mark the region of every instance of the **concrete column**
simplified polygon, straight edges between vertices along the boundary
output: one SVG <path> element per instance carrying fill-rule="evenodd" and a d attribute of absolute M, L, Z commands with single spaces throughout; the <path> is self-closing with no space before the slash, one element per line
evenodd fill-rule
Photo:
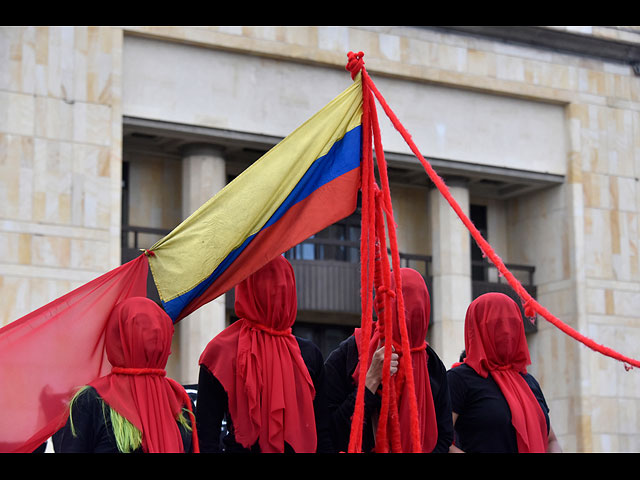
<path fill-rule="evenodd" d="M 464 321 L 466 310 L 471 300 L 472 293 L 471 286 L 470 237 L 467 229 L 446 200 L 435 187 L 430 193 L 430 215 L 432 238 L 433 298 L 433 324 L 430 328 L 433 345 L 435 349 L 447 368 L 458 359 L 461 352 L 464 348 Z M 469 211 L 469 192 L 464 179 L 445 179 L 453 197 L 460 205 L 466 215 Z"/>
<path fill-rule="evenodd" d="M 199 366 L 198 361 L 200 355 L 210 340 L 225 328 L 226 323 L 225 300 L 223 295 L 203 306 L 179 322 L 176 327 L 176 335 L 174 339 L 175 368 L 176 368 L 175 378 L 183 384 L 190 384 L 197 383 Z M 186 218 L 207 201 L 226 185 L 226 177 L 225 160 L 223 156 L 223 150 L 212 145 L 197 145 L 191 145 L 184 149 L 184 154 L 182 172 L 182 200 L 183 218 Z"/>

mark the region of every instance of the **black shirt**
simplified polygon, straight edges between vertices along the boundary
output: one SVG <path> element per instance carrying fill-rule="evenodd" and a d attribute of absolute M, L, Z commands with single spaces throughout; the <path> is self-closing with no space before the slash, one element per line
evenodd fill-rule
<path fill-rule="evenodd" d="M 456 446 L 465 452 L 474 453 L 518 453 L 516 432 L 511 422 L 511 412 L 508 404 L 499 387 L 490 375 L 486 378 L 481 377 L 469 365 L 463 364 L 447 371 L 452 404 L 452 411 L 459 415 L 454 426 L 456 435 Z M 521 374 L 531 389 L 542 409 L 549 429 L 548 407 L 539 384 L 531 374 Z"/>
<path fill-rule="evenodd" d="M 325 370 L 327 405 L 330 413 L 329 422 L 334 447 L 340 452 L 347 452 L 351 429 L 351 419 L 354 412 L 357 393 L 357 387 L 352 377 L 359 360 L 357 345 L 354 336 L 350 336 L 339 345 L 328 357 L 325 363 Z M 453 440 L 453 431 L 451 407 L 445 366 L 432 348 L 427 346 L 428 361 L 427 365 L 432 393 L 438 429 L 438 439 L 433 453 L 446 453 Z M 373 414 L 379 411 L 381 401 L 380 396 L 372 393 L 369 389 L 364 388 L 364 419 L 362 449 L 366 452 L 371 452 L 376 444 L 372 422 Z"/>
<path fill-rule="evenodd" d="M 53 435 L 52 441 L 55 451 L 59 453 L 119 453 L 110 417 L 110 409 L 93 387 L 88 387 L 77 397 L 72 406 L 71 415 L 64 427 Z M 177 422 L 182 438 L 185 452 L 192 452 L 192 432 Z M 142 446 L 132 453 L 143 453 Z M 73 425 L 76 435 L 72 435 L 71 420 L 73 420 Z M 189 424 L 191 418 L 187 417 Z"/>
<path fill-rule="evenodd" d="M 196 422 L 201 453 L 260 453 L 258 441 L 249 450 L 236 442 L 233 430 L 233 420 L 230 416 L 228 405 L 228 396 L 221 383 L 205 366 L 201 364 L 199 373 L 198 396 L 196 407 Z M 329 435 L 327 422 L 326 403 L 324 391 L 324 371 L 323 358 L 319 349 L 310 341 L 296 336 L 303 360 L 308 370 L 316 391 L 314 399 L 314 405 L 317 439 L 317 453 L 327 453 L 332 451 Z M 289 444 L 285 444 L 285 453 L 295 453 Z M 227 423 L 223 430 L 223 421 Z"/>

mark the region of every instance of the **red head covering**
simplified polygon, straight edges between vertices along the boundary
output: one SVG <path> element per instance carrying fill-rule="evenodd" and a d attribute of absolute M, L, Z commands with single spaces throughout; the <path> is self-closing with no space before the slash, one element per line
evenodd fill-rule
<path fill-rule="evenodd" d="M 426 453 L 433 451 L 437 441 L 438 433 L 432 394 L 427 366 L 428 356 L 426 350 L 426 339 L 430 315 L 430 296 L 424 280 L 420 273 L 410 268 L 402 268 L 400 272 L 402 284 L 402 291 L 405 307 L 405 317 L 411 350 L 409 354 L 412 360 L 413 372 L 420 430 L 422 435 L 422 451 Z M 402 449 L 403 452 L 412 452 L 412 440 L 410 430 L 410 403 L 404 374 L 407 363 L 403 360 L 408 357 L 402 349 L 395 297 L 392 301 L 393 345 L 400 358 L 398 371 L 394 379 L 396 383 L 396 392 Z M 369 359 L 379 347 L 384 333 L 376 322 L 369 348 Z M 357 328 L 356 339 L 360 343 L 361 331 Z M 395 279 L 391 276 L 392 283 L 391 290 L 395 289 Z M 357 367 L 353 378 L 357 381 L 358 369 Z"/>
<path fill-rule="evenodd" d="M 263 453 L 283 452 L 285 441 L 298 453 L 315 453 L 317 444 L 313 402 L 315 389 L 295 338 L 290 331 L 297 314 L 297 301 L 294 272 L 288 261 L 283 256 L 279 256 L 236 286 L 235 293 L 235 310 L 239 320 L 224 330 L 209 343 L 200 359 L 200 364 L 205 365 L 222 384 L 228 396 L 229 411 L 233 422 L 236 440 L 247 449 L 257 441 Z"/>
<path fill-rule="evenodd" d="M 170 317 L 151 299 L 140 297 L 132 297 L 120 303 L 113 309 L 106 328 L 106 347 L 107 357 L 112 366 L 111 373 L 90 383 L 109 406 L 129 421 L 142 432 L 142 447 L 145 452 L 156 453 L 180 453 L 185 451 L 176 419 L 182 408 L 188 398 L 182 386 L 165 376 L 164 369 L 169 355 L 174 328 Z"/>
<path fill-rule="evenodd" d="M 547 431 L 546 420 L 539 404 L 528 385 L 520 373 L 526 373 L 526 367 L 531 363 L 520 309 L 512 299 L 501 293 L 487 293 L 475 299 L 468 308 L 465 321 L 465 341 L 466 357 L 464 362 L 485 378 L 490 374 L 496 382 L 508 403 L 511 411 L 513 425 L 516 430 L 518 449 L 521 453 L 541 453 L 546 451 L 547 439 Z"/>

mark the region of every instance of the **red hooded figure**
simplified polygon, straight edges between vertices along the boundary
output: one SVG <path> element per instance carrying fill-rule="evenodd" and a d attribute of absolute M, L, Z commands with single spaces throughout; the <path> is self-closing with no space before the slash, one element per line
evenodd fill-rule
<path fill-rule="evenodd" d="M 108 407 L 132 424 L 141 433 L 141 445 L 137 447 L 148 453 L 184 453 L 185 447 L 178 420 L 184 409 L 191 410 L 191 401 L 181 385 L 166 376 L 165 367 L 169 356 L 174 327 L 170 317 L 152 300 L 142 297 L 132 297 L 117 304 L 112 311 L 105 330 L 105 345 L 107 358 L 112 367 L 111 372 L 89 383 Z M 94 403 L 88 395 L 83 401 L 84 411 L 75 411 L 72 402 L 71 421 L 75 426 L 69 427 L 69 422 L 62 432 L 61 451 L 105 451 L 112 443 L 104 438 L 105 417 L 101 409 L 95 410 Z M 193 451 L 198 452 L 194 421 L 191 422 Z M 83 429 L 81 437 L 67 431 L 70 427 L 72 432 L 78 428 Z M 96 418 L 103 422 L 98 424 Z"/>
<path fill-rule="evenodd" d="M 520 309 L 512 299 L 501 293 L 487 293 L 475 299 L 468 308 L 465 321 L 465 342 L 466 356 L 464 363 L 472 368 L 479 375 L 485 379 L 489 373 L 499 387 L 509 406 L 513 426 L 516 432 L 519 453 L 538 453 L 545 452 L 547 447 L 547 423 L 540 405 L 529 386 L 521 374 L 527 374 L 526 367 L 531 363 Z"/>
<path fill-rule="evenodd" d="M 420 431 L 422 452 L 427 453 L 433 451 L 438 438 L 438 429 L 427 364 L 428 360 L 426 339 L 430 315 L 430 296 L 421 273 L 409 268 L 400 269 L 405 310 L 405 318 L 410 348 L 410 352 L 403 352 L 402 349 L 395 296 L 391 302 L 391 321 L 393 325 L 393 336 L 392 345 L 400 359 L 397 374 L 393 377 L 397 415 L 402 452 L 412 452 L 413 448 L 410 430 L 410 403 L 407 385 L 405 381 L 406 368 L 413 368 L 413 373 Z M 375 326 L 368 348 L 370 361 L 375 351 L 385 342 L 379 319 Z M 361 329 L 356 329 L 355 335 L 360 350 Z M 353 373 L 354 382 L 358 381 L 359 367 Z M 391 275 L 391 290 L 395 289 L 395 279 Z M 393 425 L 388 427 L 392 431 Z"/>
<path fill-rule="evenodd" d="M 313 403 L 316 392 L 311 377 L 302 357 L 299 345 L 290 330 L 297 316 L 297 298 L 293 268 L 284 257 L 279 256 L 236 286 L 235 293 L 235 310 L 239 320 L 228 327 L 210 342 L 201 356 L 200 364 L 206 367 L 221 384 L 228 398 L 228 408 L 233 424 L 233 431 L 236 442 L 249 449 L 257 442 L 262 453 L 284 453 L 286 442 L 296 453 L 312 453 L 316 451 L 317 442 Z"/>

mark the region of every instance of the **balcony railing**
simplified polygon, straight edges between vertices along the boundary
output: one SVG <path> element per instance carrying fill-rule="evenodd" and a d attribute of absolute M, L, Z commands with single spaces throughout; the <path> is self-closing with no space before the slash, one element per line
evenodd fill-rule
<path fill-rule="evenodd" d="M 122 240 L 121 247 L 121 255 L 122 263 L 125 263 L 137 257 L 141 254 L 141 248 L 148 248 L 154 243 L 168 234 L 171 230 L 167 229 L 126 225 L 121 226 L 121 236 Z M 144 240 L 141 240 L 141 236 L 144 236 Z"/>
<path fill-rule="evenodd" d="M 293 267 L 296 278 L 298 302 L 298 310 L 305 311 L 360 315 L 361 310 L 360 297 L 360 262 L 359 251 L 360 245 L 358 241 L 312 237 L 295 246 L 284 254 Z M 494 266 L 486 262 L 471 262 L 475 278 L 472 282 L 472 297 L 475 298 L 484 293 L 495 291 L 507 294 L 520 306 L 520 300 L 505 280 L 499 276 Z M 122 259 L 123 263 L 140 255 L 140 248 L 145 248 L 170 232 L 164 229 L 126 225 L 122 227 Z M 413 268 L 422 274 L 430 292 L 433 292 L 432 261 L 430 256 L 414 254 L 399 253 L 401 266 Z M 535 267 L 508 263 L 507 268 L 519 279 L 525 289 L 535 298 L 536 288 L 533 282 Z M 226 307 L 233 311 L 234 303 L 233 289 L 226 295 Z M 535 325 L 525 319 L 525 330 L 528 332 L 537 330 Z M 150 281 L 150 291 L 155 289 Z M 142 235 L 147 236 L 141 242 Z M 432 295 L 432 311 L 434 299 Z"/>
<path fill-rule="evenodd" d="M 537 330 L 537 325 L 535 319 L 533 323 L 524 317 L 524 310 L 521 304 L 521 300 L 504 278 L 499 273 L 495 266 L 486 261 L 477 261 L 472 263 L 472 269 L 475 277 L 472 283 L 472 298 L 476 298 L 484 293 L 493 292 L 500 292 L 505 294 L 514 300 L 520 308 L 524 320 L 525 332 L 533 332 Z M 526 265 L 512 264 L 505 264 L 506 268 L 518 279 L 526 291 L 534 298 L 536 298 L 537 290 L 533 278 L 535 271 L 535 267 Z"/>

